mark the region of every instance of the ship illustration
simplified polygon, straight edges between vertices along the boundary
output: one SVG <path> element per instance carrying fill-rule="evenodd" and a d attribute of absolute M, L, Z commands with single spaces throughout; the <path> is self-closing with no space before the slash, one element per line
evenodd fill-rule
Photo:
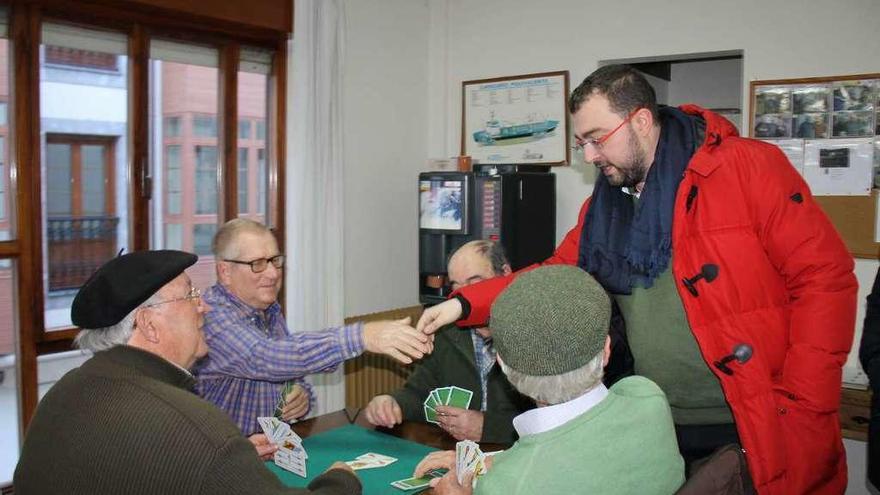
<path fill-rule="evenodd" d="M 487 122 L 484 129 L 473 133 L 473 137 L 476 142 L 486 145 L 492 145 L 499 141 L 525 137 L 538 138 L 555 130 L 559 123 L 558 120 L 545 119 L 541 120 L 530 118 L 526 122 L 517 124 L 513 123 L 501 122 L 492 114 Z"/>

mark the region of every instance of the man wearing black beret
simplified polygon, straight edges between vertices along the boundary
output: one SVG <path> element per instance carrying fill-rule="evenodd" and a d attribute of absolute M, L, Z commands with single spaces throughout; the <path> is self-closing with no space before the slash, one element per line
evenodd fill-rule
<path fill-rule="evenodd" d="M 81 367 L 66 374 L 42 399 L 28 431 L 14 477 L 16 494 L 192 494 L 248 493 L 265 494 L 300 493 L 340 494 L 361 492 L 360 483 L 347 466 L 339 462 L 311 483 L 308 490 L 285 488 L 271 471 L 265 468 L 258 454 L 270 458 L 273 449 L 262 435 L 246 439 L 224 413 L 191 392 L 195 380 L 187 369 L 208 351 L 201 328 L 204 314 L 209 310 L 184 270 L 196 262 L 196 255 L 171 250 L 136 252 L 120 256 L 104 264 L 81 288 L 72 305 L 72 322 L 82 328 L 76 344 L 96 354 Z"/>

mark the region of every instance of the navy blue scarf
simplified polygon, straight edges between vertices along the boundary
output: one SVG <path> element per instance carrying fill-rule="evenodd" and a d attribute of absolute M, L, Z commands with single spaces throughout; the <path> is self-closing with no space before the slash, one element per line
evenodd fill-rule
<path fill-rule="evenodd" d="M 699 145 L 698 118 L 689 115 L 674 107 L 660 107 L 661 132 L 654 162 L 650 168 L 636 208 L 633 199 L 619 187 L 610 186 L 604 174 L 599 174 L 581 234 L 578 265 L 590 273 L 610 292 L 616 294 L 630 294 L 634 285 L 651 288 L 654 279 L 668 268 L 671 255 L 671 238 L 674 204 L 678 186 L 689 161 Z"/>

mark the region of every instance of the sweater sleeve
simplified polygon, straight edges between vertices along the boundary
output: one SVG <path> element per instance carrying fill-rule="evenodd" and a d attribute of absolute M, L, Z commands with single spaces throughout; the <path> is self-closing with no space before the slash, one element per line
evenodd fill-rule
<path fill-rule="evenodd" d="M 240 493 L 275 495 L 290 494 L 319 494 L 324 495 L 361 494 L 362 490 L 361 484 L 356 476 L 341 470 L 332 470 L 317 477 L 309 484 L 308 489 L 285 487 L 274 473 L 267 469 L 258 457 L 251 443 L 245 437 L 232 437 L 224 445 L 216 451 L 205 477 L 200 494 L 205 495 Z"/>

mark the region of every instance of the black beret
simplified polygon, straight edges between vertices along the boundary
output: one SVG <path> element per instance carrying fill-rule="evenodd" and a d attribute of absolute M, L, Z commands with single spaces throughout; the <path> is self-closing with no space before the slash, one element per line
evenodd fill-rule
<path fill-rule="evenodd" d="M 92 329 L 102 328 L 114 325 L 120 321 L 129 313 L 196 262 L 198 257 L 194 254 L 173 250 L 154 250 L 133 252 L 113 258 L 100 267 L 83 285 L 73 300 L 71 314 L 73 324 L 81 328 Z"/>

